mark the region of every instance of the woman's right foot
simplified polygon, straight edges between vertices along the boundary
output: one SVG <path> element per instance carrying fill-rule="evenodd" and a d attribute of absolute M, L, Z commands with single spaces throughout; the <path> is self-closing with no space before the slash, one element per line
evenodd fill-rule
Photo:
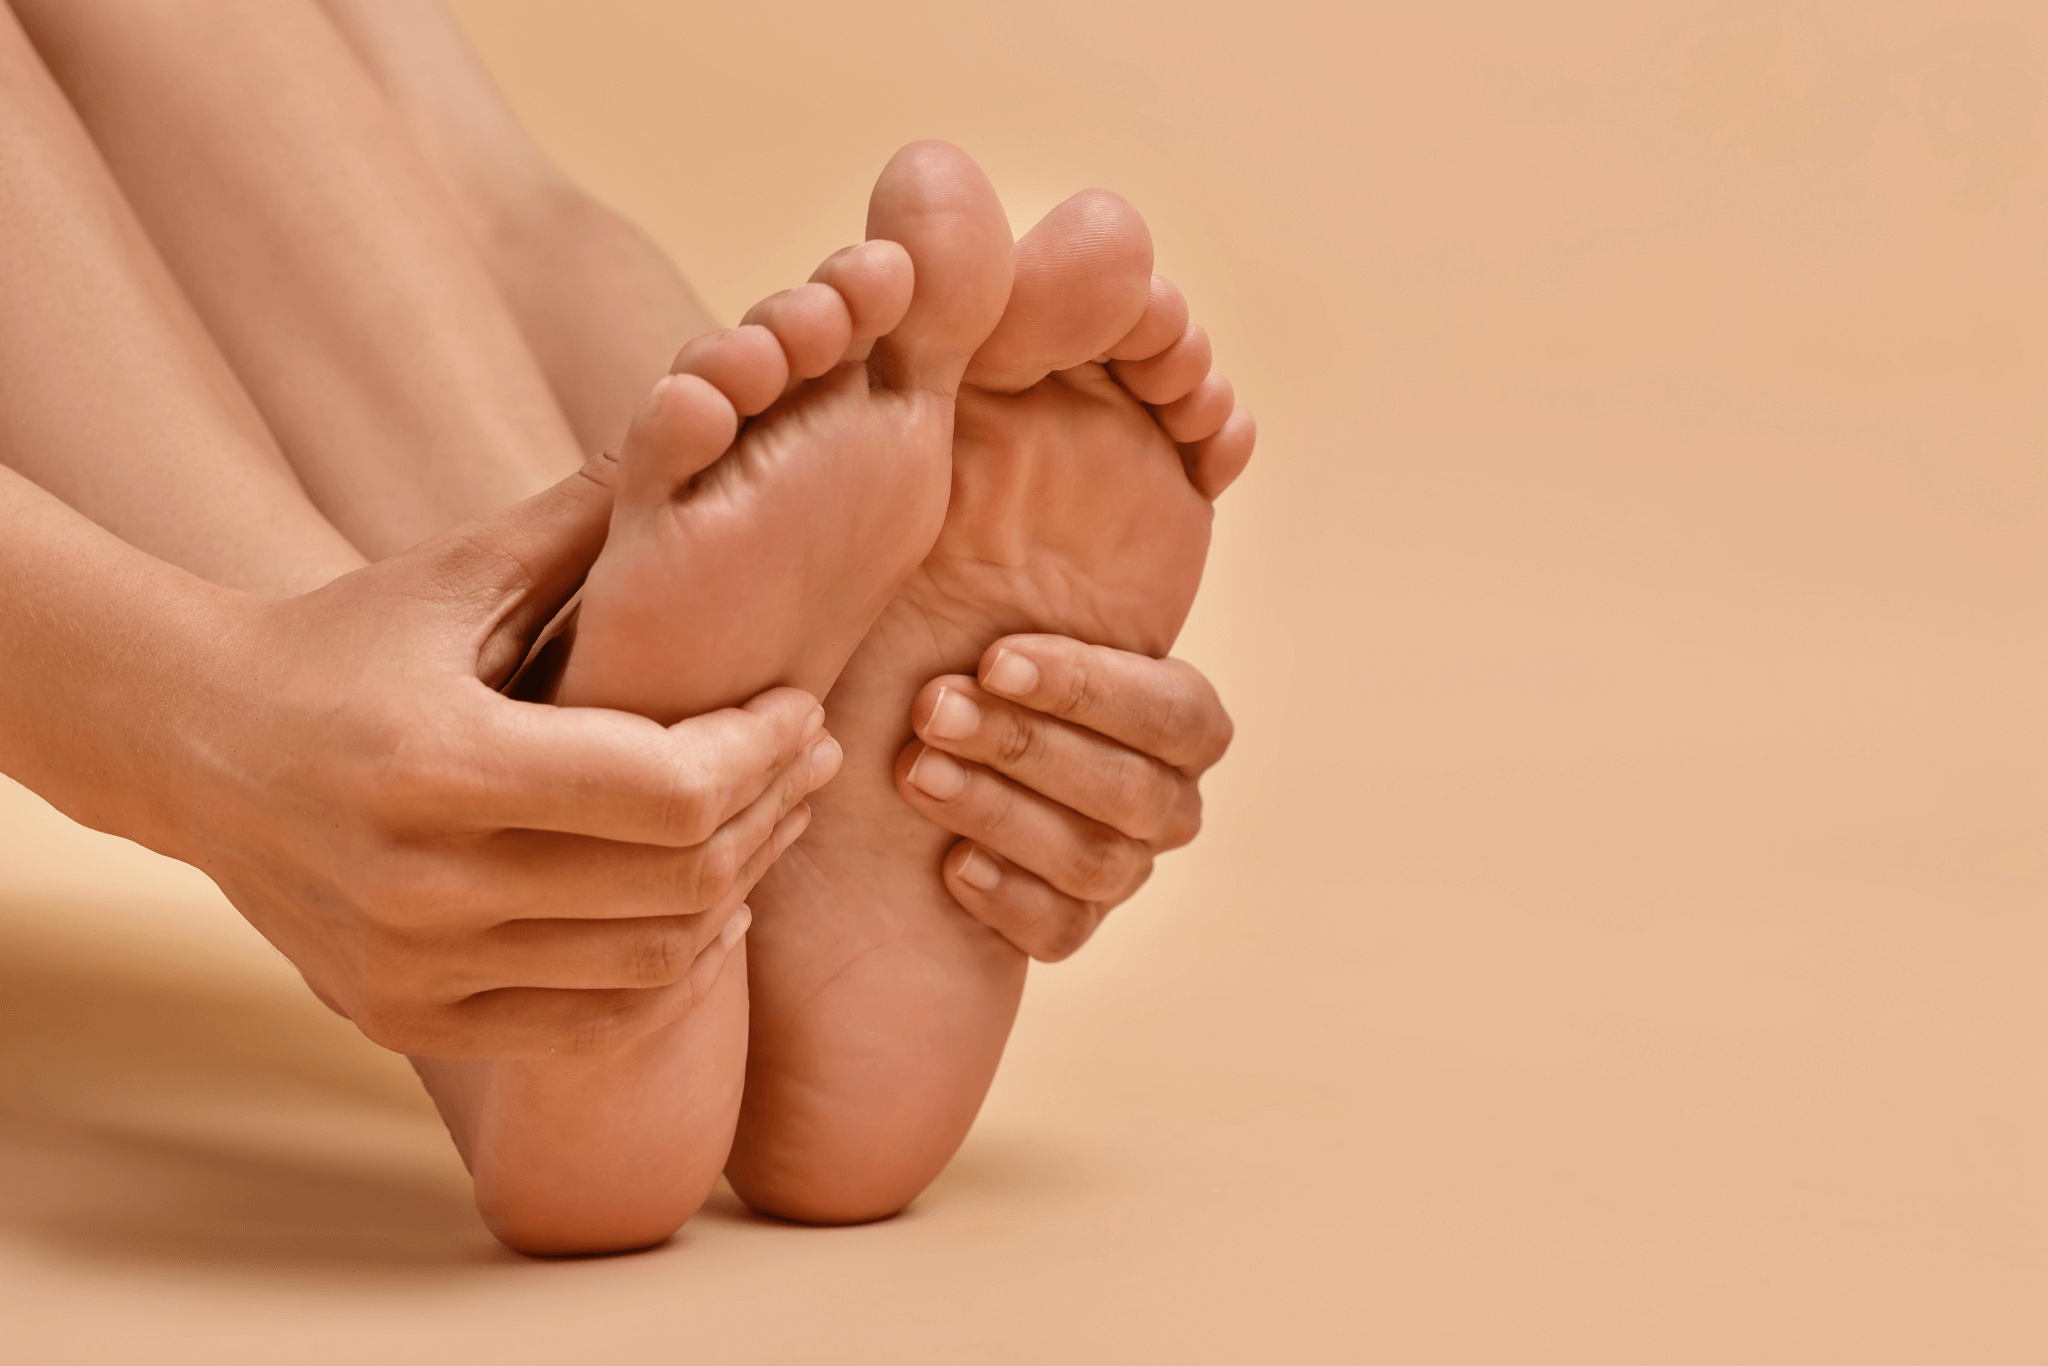
<path fill-rule="evenodd" d="M 1252 420 L 1210 366 L 1209 346 L 1174 287 L 1153 275 L 1150 234 L 1127 202 L 1091 191 L 1062 204 L 1016 246 L 1014 289 L 997 329 L 977 353 L 958 396 L 951 499 L 937 543 L 862 643 L 827 700 L 827 723 L 846 749 L 843 775 L 816 799 L 809 831 L 765 876 L 753 901 L 759 915 L 750 943 L 753 995 L 747 1087 L 728 1179 L 755 1209 L 812 1222 L 847 1222 L 893 1214 L 936 1175 L 968 1131 L 1003 1050 L 1025 978 L 1024 955 L 961 906 L 975 904 L 976 884 L 965 877 L 972 852 L 906 801 L 898 783 L 943 786 L 951 760 L 935 751 L 906 753 L 912 697 L 935 676 L 972 673 L 986 648 L 1005 635 L 1040 631 L 1154 656 L 1166 654 L 1187 615 L 1202 573 L 1215 497 L 1251 454 Z"/>

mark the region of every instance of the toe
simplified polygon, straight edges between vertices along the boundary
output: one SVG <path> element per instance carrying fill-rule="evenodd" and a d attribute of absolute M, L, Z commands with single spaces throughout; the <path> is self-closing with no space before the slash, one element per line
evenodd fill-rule
<path fill-rule="evenodd" d="M 975 355 L 968 382 L 997 392 L 1019 392 L 1054 372 L 1100 357 L 1132 331 L 1146 312 L 1151 287 L 1153 248 L 1147 225 L 1129 202 L 1106 190 L 1088 190 L 1069 198 L 1046 215 L 1016 246 L 1014 280 L 1000 323 Z"/>
<path fill-rule="evenodd" d="M 743 319 L 743 325 L 756 324 L 766 328 L 779 341 L 787 359 L 789 378 L 801 380 L 820 376 L 838 364 L 852 338 L 853 322 L 848 303 L 832 285 L 813 282 L 773 295 L 754 306 Z"/>
<path fill-rule="evenodd" d="M 659 381 L 629 431 L 620 456 L 617 498 L 622 502 L 658 503 L 671 498 L 679 487 L 715 460 L 730 446 L 737 433 L 739 417 L 733 405 L 720 390 L 698 375 L 671 375 Z"/>
<path fill-rule="evenodd" d="M 680 349 L 670 373 L 696 375 L 722 392 L 741 416 L 750 416 L 767 409 L 783 391 L 791 375 L 783 344 L 767 327 L 745 324 L 741 328 L 716 331 L 696 338 Z"/>
<path fill-rule="evenodd" d="M 1156 409 L 1156 417 L 1162 427 L 1176 443 L 1192 443 L 1213 435 L 1222 428 L 1235 407 L 1234 389 L 1225 377 L 1211 373 L 1195 389 L 1181 398 Z"/>
<path fill-rule="evenodd" d="M 988 178 L 962 151 L 940 141 L 914 143 L 899 151 L 880 175 L 869 204 L 868 237 L 900 243 L 913 263 L 914 283 L 911 301 L 900 323 L 873 348 L 870 370 L 884 386 L 937 388 L 950 394 L 957 386 L 968 359 L 994 329 L 1010 290 L 1013 251 L 1007 221 Z"/>
<path fill-rule="evenodd" d="M 871 341 L 897 328 L 910 304 L 914 287 L 914 266 L 908 253 L 898 242 L 877 240 L 846 248 L 828 258 L 811 277 L 813 282 L 830 286 L 840 294 L 850 312 L 852 342 Z"/>
<path fill-rule="evenodd" d="M 1134 361 L 1148 359 L 1168 349 L 1185 334 L 1189 320 L 1189 307 L 1180 290 L 1163 276 L 1153 275 L 1145 312 L 1133 329 L 1104 353 L 1111 360 Z"/>
<path fill-rule="evenodd" d="M 1213 501 L 1242 473 L 1252 454 L 1256 436 L 1256 425 L 1250 410 L 1237 405 L 1219 431 L 1203 440 L 1182 448 L 1183 459 L 1191 482 L 1202 496 Z"/>
<path fill-rule="evenodd" d="M 1212 359 L 1211 347 L 1205 331 L 1199 325 L 1189 324 L 1179 341 L 1164 351 L 1144 361 L 1114 361 L 1111 370 L 1127 390 L 1142 401 L 1155 405 L 1170 403 L 1192 392 L 1208 374 Z"/>

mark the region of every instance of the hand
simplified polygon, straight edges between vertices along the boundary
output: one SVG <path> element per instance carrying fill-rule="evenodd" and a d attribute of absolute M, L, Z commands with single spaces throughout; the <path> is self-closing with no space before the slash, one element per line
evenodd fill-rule
<path fill-rule="evenodd" d="M 527 1058 L 604 1052 L 680 1017 L 707 992 L 746 923 L 742 897 L 809 819 L 801 799 L 835 772 L 840 759 L 815 698 L 790 688 L 668 727 L 618 711 L 537 706 L 496 693 L 543 622 L 571 592 L 603 541 L 610 503 L 610 464 L 601 459 L 550 491 L 292 600 L 231 598 L 216 629 L 216 665 L 165 722 L 183 741 L 167 787 L 176 794 L 175 821 L 154 844 L 208 872 L 255 927 L 296 964 L 316 994 L 388 1049 L 443 1058 Z"/>
<path fill-rule="evenodd" d="M 1206 678 L 1181 660 L 1159 660 L 1057 636 L 1020 634 L 997 641 L 982 655 L 977 678 L 946 676 L 927 683 L 912 704 L 915 740 L 900 754 L 895 773 L 899 790 L 912 806 L 961 839 L 944 857 L 941 876 L 960 905 L 1034 959 L 1057 962 L 1083 945 L 1109 910 L 1133 894 L 1149 876 L 1156 854 L 1191 842 L 1201 825 L 1200 775 L 1220 759 L 1232 739 L 1233 726 Z"/>

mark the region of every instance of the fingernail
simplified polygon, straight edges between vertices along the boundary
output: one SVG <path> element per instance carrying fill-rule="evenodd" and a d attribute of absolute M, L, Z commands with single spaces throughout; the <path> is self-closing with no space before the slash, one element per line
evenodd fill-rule
<path fill-rule="evenodd" d="M 843 749 L 836 740 L 828 735 L 813 748 L 811 756 L 811 769 L 810 790 L 814 791 L 828 782 L 838 773 L 843 764 Z"/>
<path fill-rule="evenodd" d="M 744 935 L 750 926 L 753 918 L 750 907 L 743 903 L 719 933 L 720 943 L 728 950 L 732 949 Z"/>
<path fill-rule="evenodd" d="M 1003 880 L 1000 867 L 977 847 L 973 847 L 957 871 L 957 876 L 969 885 L 985 893 L 994 891 Z"/>
<path fill-rule="evenodd" d="M 961 765 L 937 750 L 926 748 L 914 763 L 908 777 L 909 782 L 930 797 L 942 801 L 949 800 L 958 795 L 967 784 L 968 774 Z"/>
<path fill-rule="evenodd" d="M 1039 670 L 1031 660 L 1010 650 L 1001 650 L 981 680 L 991 691 L 1012 696 L 1025 695 L 1035 689 L 1039 680 Z"/>
<path fill-rule="evenodd" d="M 974 734 L 981 722 L 981 712 L 975 703 L 955 689 L 941 688 L 925 730 L 931 737 L 943 739 L 964 739 Z"/>
<path fill-rule="evenodd" d="M 800 739 L 800 743 L 812 739 L 822 731 L 825 721 L 825 715 L 823 707 L 817 707 L 810 713 Z"/>

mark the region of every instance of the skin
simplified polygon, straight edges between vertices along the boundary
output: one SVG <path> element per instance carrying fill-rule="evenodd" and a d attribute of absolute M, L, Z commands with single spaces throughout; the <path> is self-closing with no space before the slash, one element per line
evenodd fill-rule
<path fill-rule="evenodd" d="M 659 1037 L 690 1042 L 663 1055 L 694 1084 L 663 1087 L 670 1151 L 645 1167 L 649 1183 L 715 1180 L 737 1105 L 738 1065 L 724 1091 L 698 1084 L 695 1046 L 732 1059 L 745 1028 L 742 896 L 807 818 L 800 799 L 837 768 L 816 700 L 788 688 L 669 728 L 625 713 L 519 704 L 497 694 L 536 629 L 585 577 L 609 529 L 616 462 L 602 457 L 551 490 L 370 567 L 314 510 L 183 298 L 18 29 L 0 31 L 8 184 L 35 187 L 0 224 L 0 256 L 21 286 L 0 325 L 0 356 L 11 358 L 5 451 L 164 557 L 148 558 L 12 475 L 8 555 L 46 555 L 38 569 L 5 558 L 13 599 L 5 768 L 75 817 L 200 866 L 300 969 L 316 993 L 384 1046 L 435 1057 L 458 1147 L 489 1146 L 493 1115 L 518 1112 L 529 1077 L 566 1093 Z M 234 506 L 242 518 L 188 539 L 192 490 L 231 492 L 266 467 L 280 477 Z M 268 602 L 169 568 L 172 558 L 257 591 L 319 590 Z M 102 341 L 137 372 L 109 386 Z M 516 1199 L 503 1214 L 515 1239 L 527 1212 Z M 75 622 L 107 623 L 107 636 L 85 641 Z M 37 286 L 40 276 L 84 285 L 64 292 Z M 478 1103 L 474 1080 L 501 1083 Z M 99 400 L 73 421 L 79 394 Z"/>
<path fill-rule="evenodd" d="M 803 679 L 821 692 L 935 536 L 943 513 L 951 429 L 951 389 L 1000 314 L 1010 278 L 1009 235 L 992 188 L 964 154 L 942 144 L 916 144 L 896 156 L 877 181 L 868 224 L 876 239 L 829 259 L 814 282 L 763 302 L 740 328 L 702 337 L 679 355 L 676 373 L 657 386 L 625 440 L 608 540 L 589 577 L 556 700 L 569 707 L 608 705 L 660 718 L 700 713 L 761 689 L 756 680 Z M 728 972 L 719 993 L 678 1024 L 603 1059 L 569 1068 L 494 1064 L 420 1067 L 465 1145 L 487 1219 L 514 1246 L 553 1253 L 611 1250 L 663 1239 L 699 1208 L 723 1164 L 739 1110 L 748 1041 L 742 976 Z"/>
<path fill-rule="evenodd" d="M 1154 277 L 1144 222 L 1117 196 L 1089 191 L 1057 208 L 1016 246 L 1014 285 L 1001 326 L 977 353 L 958 395 L 950 504 L 938 540 L 877 621 L 827 697 L 828 722 L 847 748 L 844 776 L 815 800 L 813 824 L 756 888 L 750 958 L 754 1018 L 746 1093 L 727 1176 L 753 1207 L 804 1222 L 847 1223 L 894 1214 L 934 1178 L 965 1136 L 998 1063 L 1021 994 L 1027 956 L 1064 957 L 1149 876 L 1155 853 L 1187 842 L 1199 827 L 1198 777 L 1228 746 L 1229 722 L 1199 674 L 1164 657 L 1192 605 L 1207 550 L 1213 498 L 1249 458 L 1252 434 L 1173 286 Z"/>
<path fill-rule="evenodd" d="M 15 9 L 143 225 L 322 515 L 373 561 L 537 492 L 576 470 L 588 453 L 578 441 L 454 207 L 405 126 L 322 10 L 302 0 L 16 0 Z"/>
<path fill-rule="evenodd" d="M 690 1063 L 688 1050 L 677 1048 L 673 1037 L 699 1030 L 711 1042 L 709 1053 L 729 1052 L 736 1034 L 729 1027 L 721 1034 L 700 1027 L 717 1014 L 718 993 L 738 981 L 740 975 L 726 971 L 706 988 L 701 980 L 709 970 L 690 966 L 706 959 L 723 958 L 724 942 L 710 926 L 726 930 L 741 917 L 732 893 L 717 899 L 700 916 L 701 928 L 688 936 L 677 927 L 650 950 L 644 938 L 621 957 L 643 976 L 650 962 L 687 980 L 697 973 L 697 984 L 684 988 L 677 983 L 609 989 L 609 993 L 666 994 L 662 1008 L 646 1007 L 634 1015 L 619 1005 L 603 1018 L 609 1022 L 592 1025 L 569 1046 L 580 1054 L 566 1059 L 562 1043 L 550 1043 L 545 1056 L 507 1062 L 507 1053 L 519 1054 L 520 1048 L 480 1044 L 474 1013 L 447 1012 L 435 1017 L 446 1031 L 432 1049 L 489 1060 L 447 1067 L 431 1079 L 459 1143 L 479 1171 L 479 1199 L 495 1228 L 512 1243 L 534 1251 L 585 1251 L 651 1241 L 688 1214 L 715 1171 L 715 1156 L 707 1165 L 704 1152 L 717 1152 L 716 1141 L 706 1142 L 703 1135 L 716 1134 L 718 1113 L 730 1113 L 735 1102 L 730 1088 L 707 1083 L 707 1070 Z M 387 250 L 417 252 L 430 263 L 436 252 L 452 250 L 451 243 L 475 250 L 483 260 L 483 272 L 495 282 L 523 275 L 530 279 L 533 269 L 517 265 L 541 259 L 563 261 L 562 288 L 521 292 L 499 283 L 502 305 L 514 318 L 521 337 L 574 338 L 574 344 L 561 344 L 562 355 L 645 357 L 645 338 L 662 324 L 647 321 L 667 307 L 675 317 L 676 298 L 688 299 L 678 282 L 667 292 L 652 291 L 657 306 L 637 312 L 626 304 L 607 312 L 588 303 L 643 269 L 652 253 L 620 249 L 616 222 L 600 214 L 577 214 L 560 211 L 559 187 L 520 169 L 521 158 L 471 155 L 478 147 L 489 147 L 495 134 L 488 134 L 489 119 L 446 117 L 429 98 L 408 99 L 392 92 L 431 89 L 433 78 L 420 79 L 419 72 L 436 70 L 431 58 L 409 67 L 404 59 L 366 62 L 413 138 L 416 150 L 439 180 L 443 206 L 451 205 L 467 236 L 461 243 L 445 232 L 389 232 L 389 224 L 363 227 L 334 234 L 339 240 L 381 242 Z M 1094 677 L 1079 695 L 1084 701 L 1107 679 L 1122 689 L 1128 715 L 1075 711 L 1067 724 L 1027 707 L 1018 711 L 1021 727 L 1070 736 L 1094 735 L 1095 747 L 1069 745 L 1061 751 L 1077 762 L 1126 772 L 1136 751 L 1120 741 L 1139 741 L 1163 732 L 1166 741 L 1153 740 L 1165 755 L 1179 755 L 1189 734 L 1227 734 L 1227 722 L 1205 686 L 1191 687 L 1185 666 L 1071 641 L 1051 642 L 1011 639 L 1012 655 L 1038 656 L 1050 687 Z M 995 808 L 968 799 L 933 803 L 928 815 L 957 833 L 971 836 L 1008 872 L 992 895 L 973 896 L 978 889 L 955 875 L 951 858 L 947 861 L 949 884 L 962 905 L 1023 950 L 1041 953 L 1044 957 L 1072 947 L 1086 932 L 1076 917 L 1097 919 L 1114 897 L 1104 894 L 1093 902 L 1050 891 L 1077 851 L 1099 847 L 1101 837 L 1086 832 L 1091 828 L 1043 822 L 1027 831 L 1021 823 L 998 821 L 988 829 L 989 812 Z M 429 469 L 421 494 L 401 482 L 343 480 L 342 496 L 358 485 L 378 491 L 374 499 L 404 505 L 394 515 L 419 518 L 421 508 L 428 509 L 424 520 L 402 523 L 417 529 L 454 514 L 443 496 L 447 489 L 487 489 L 504 471 L 480 479 L 458 471 L 453 476 L 437 469 L 437 461 L 493 458 L 493 453 L 459 443 L 427 453 L 402 444 L 418 438 L 400 432 L 387 438 L 401 444 L 379 449 L 405 451 L 404 467 Z M 1180 382 L 1175 376 L 1185 372 L 1188 384 L 1198 388 L 1207 368 L 1206 346 L 1167 338 L 1140 343 L 1141 326 L 1126 338 L 1132 361 L 1165 354 L 1165 361 L 1146 360 L 1155 383 L 1146 392 L 1157 396 L 1159 421 L 1198 405 L 1171 406 L 1177 400 L 1167 391 Z M 340 326 L 329 294 L 316 291 L 291 298 L 296 313 L 328 314 L 294 329 L 320 343 L 310 352 L 312 368 L 347 371 L 333 359 L 351 354 L 351 312 L 339 309 Z M 1175 433 L 1187 438 L 1182 452 L 1188 477 L 1199 487 L 1218 488 L 1249 448 L 1248 426 L 1234 456 L 1230 441 L 1205 437 L 1198 427 L 1183 420 Z M 577 430 L 602 431 L 608 423 L 624 424 L 624 414 L 605 416 L 615 402 L 603 382 L 578 385 L 573 367 L 546 366 L 547 380 L 562 411 L 583 412 Z M 232 166 L 205 181 L 206 193 L 193 196 L 216 214 L 264 219 L 265 205 L 250 204 L 246 195 L 276 190 L 275 177 L 232 174 Z M 1044 747 L 1027 742 L 1016 752 L 1005 750 L 991 756 L 985 774 L 992 776 L 1017 768 L 1019 778 L 1028 778 L 1049 792 L 1070 793 L 1085 806 L 1065 808 L 1072 815 L 1086 808 L 1086 794 L 1100 786 L 1099 781 L 1071 772 L 1066 779 L 1020 761 Z M 486 879 L 471 883 L 472 870 L 445 860 L 427 880 L 400 883 L 413 896 L 430 887 L 433 893 L 425 900 L 490 905 L 491 885 Z M 177 519 L 155 511 L 158 498 L 148 480 L 121 479 L 110 482 L 132 490 L 127 500 L 109 500 L 107 516 L 131 518 L 141 529 L 137 535 L 163 534 L 175 542 Z M 817 354 L 800 335 L 807 324 L 801 309 L 774 303 L 756 321 L 781 344 L 787 338 L 799 343 L 785 350 L 783 363 L 800 375 L 813 363 L 799 357 Z M 233 326 L 234 281 L 210 282 L 203 278 L 211 268 L 199 257 L 173 255 L 173 262 L 191 279 L 179 278 L 195 297 L 225 301 L 213 305 L 225 331 Z M 460 349 L 468 322 L 441 333 L 439 317 L 431 313 L 408 319 L 409 330 L 423 334 L 422 346 Z M 588 1201 L 589 1189 L 575 1184 L 599 1164 L 594 1154 L 612 1158 L 624 1177 L 612 1187 L 616 1198 Z M 440 947 L 443 940 L 425 934 L 382 961 L 381 979 L 406 980 L 401 969 L 427 950 L 431 938 Z M 344 514 L 372 549 L 401 538 L 381 529 L 374 505 Z M 755 812 L 772 814 L 780 806 L 794 814 L 763 833 L 760 848 L 775 848 L 801 826 L 801 809 L 778 799 Z M 1017 297 L 1002 326 L 1021 334 L 1027 351 L 1066 342 L 1046 335 L 1044 327 L 1016 325 Z M 211 30 L 224 42 L 288 6 L 266 7 L 260 11 L 233 10 L 242 25 Z M 381 126 L 374 110 L 324 130 L 331 137 L 346 139 Z M 396 20 L 382 30 L 343 17 L 340 28 L 359 46 L 380 31 L 387 37 L 403 28 Z M 92 29 L 98 43 L 131 40 L 152 30 L 139 23 L 132 32 L 123 24 Z M 801 737 L 787 746 L 822 773 L 836 763 L 836 750 L 820 765 L 814 754 L 816 739 Z M 996 346 L 980 359 L 1000 359 L 1013 370 L 1037 363 L 1017 347 Z M 322 198 L 336 213 L 363 214 L 382 201 L 357 202 L 343 192 Z M 370 177 L 372 183 L 398 183 L 403 176 L 376 182 L 376 156 L 335 158 L 344 167 Z M 277 517 L 285 503 L 305 503 L 294 489 L 292 498 L 276 498 L 247 521 L 252 526 Z M 740 886 L 752 864 L 725 852 L 709 857 L 720 868 L 738 867 L 732 886 Z M 262 159 L 266 144 L 228 137 L 218 145 Z M 712 379 L 722 381 L 738 371 L 718 369 L 718 347 L 699 348 Z M 562 996 L 607 994 L 607 988 L 539 986 L 534 991 Z M 612 476 L 603 461 L 582 479 L 609 492 Z M 402 7 L 338 4 L 336 12 L 354 10 L 360 15 L 380 8 L 386 19 L 399 14 Z M 1051 713 L 1075 697 L 1067 694 L 1030 695 Z M 842 1212 L 849 1208 L 865 1209 L 861 1201 L 841 1202 L 841 1213 L 821 1205 L 813 1212 L 821 1217 L 863 1217 Z M 222 478 L 241 470 L 247 461 L 223 458 L 214 472 Z M 1202 765 L 1197 759 L 1176 760 L 1183 781 L 1189 781 Z M 361 82 L 343 82 L 335 88 L 354 100 L 365 89 Z M 850 320 L 862 309 L 852 299 L 860 290 L 850 287 L 843 295 Z M 567 250 L 556 235 L 580 236 L 587 250 Z M 690 686 L 731 687 L 730 682 L 685 676 Z M 960 737 L 962 757 L 976 758 L 974 734 Z M 1148 730 L 1140 720 L 1167 717 L 1167 731 Z M 1078 653 L 1064 674 L 1057 651 L 1070 648 Z M 606 267 L 579 278 L 579 262 L 598 261 Z M 795 672 L 818 666 L 793 657 L 781 665 Z M 852 340 L 857 324 L 849 323 L 848 358 L 859 356 L 860 343 Z M 705 379 L 685 356 L 677 369 L 698 379 Z M 519 1152 L 510 1152 L 503 1146 L 507 1134 L 526 1144 Z M 119 123 L 118 112 L 101 111 L 100 118 L 112 129 Z M 707 742 L 704 739 L 686 743 L 685 753 L 700 754 Z M 434 269 L 396 273 L 401 280 L 434 274 Z M 176 204 L 157 211 L 168 221 L 183 212 Z M 890 793 L 890 806 L 882 811 L 903 808 L 903 793 Z M 1048 876 L 1038 881 L 1044 894 L 1030 894 L 1036 869 Z M 1157 333 L 1158 310 L 1147 309 L 1140 321 L 1148 320 Z M 910 708 L 907 693 L 899 703 L 897 727 Z M 818 652 L 827 666 L 842 643 Z M 300 24 L 292 32 L 318 35 L 319 26 Z M 729 398 L 735 415 L 757 411 Z M 816 778 L 787 782 L 782 791 L 794 791 Z M 1000 382 L 983 378 L 982 389 L 1001 393 Z M 1144 381 L 1135 371 L 1124 379 L 1134 390 Z M 74 55 L 72 70 L 82 70 L 94 64 Z M 313 484 L 320 478 L 315 457 L 306 478 Z M 473 538 L 457 538 L 473 552 L 483 551 Z M 706 437 L 700 454 L 715 454 L 715 442 Z M 134 53 L 124 58 L 124 70 L 138 70 Z M 440 988 L 462 978 L 454 966 Z M 369 139 L 373 150 L 389 144 L 380 135 Z M 441 137 L 429 131 L 455 129 L 461 135 Z M 1029 305 L 1032 295 L 1019 276 L 1023 300 Z M 203 124 L 188 126 L 195 137 L 208 131 Z M 1151 831 L 1152 839 L 1169 841 L 1171 834 Z M 285 451 L 295 461 L 308 459 L 295 449 Z M 980 1091 L 971 1087 L 970 1105 L 978 1104 Z M 214 125 L 213 134 L 233 131 L 231 126 Z M 251 426 L 256 432 L 266 432 L 260 417 Z M 955 679 L 954 696 L 962 696 L 962 680 Z M 547 961 L 559 961 L 559 954 L 539 953 Z M 1141 833 L 1126 833 L 1125 838 L 1143 842 Z M 73 462 L 56 462 L 62 470 L 76 468 Z M 207 471 L 194 471 L 203 488 Z M 513 999 L 488 990 L 484 997 Z M 294 570 L 308 578 L 320 570 Z M 549 859 L 563 857 L 562 851 L 547 851 Z M 952 911 L 962 925 L 975 923 Z M 451 799 L 446 791 L 436 794 L 443 803 Z M 976 782 L 984 770 L 969 769 Z M 451 372 L 459 381 L 465 374 L 459 368 Z M 539 1133 L 545 1142 L 525 1142 Z M 427 53 L 434 49 L 423 43 L 417 51 Z M 101 90 L 98 100 L 116 99 Z M 592 648 L 579 636 L 579 649 Z M 984 660 L 984 673 L 997 656 Z M 801 396 L 815 409 L 815 397 Z M 332 402 L 345 403 L 347 398 L 330 396 Z M 508 119 L 497 125 L 500 131 L 510 126 Z M 399 591 L 387 582 L 381 591 Z M 604 670 L 590 672 L 592 678 L 602 677 Z M 425 1065 L 430 1075 L 439 1064 Z M 758 1202 L 773 1207 L 769 1196 Z M 1199 353 L 1199 366 L 1188 359 Z M 197 228 L 182 229 L 203 237 Z M 409 737 L 392 742 L 410 745 Z"/>

